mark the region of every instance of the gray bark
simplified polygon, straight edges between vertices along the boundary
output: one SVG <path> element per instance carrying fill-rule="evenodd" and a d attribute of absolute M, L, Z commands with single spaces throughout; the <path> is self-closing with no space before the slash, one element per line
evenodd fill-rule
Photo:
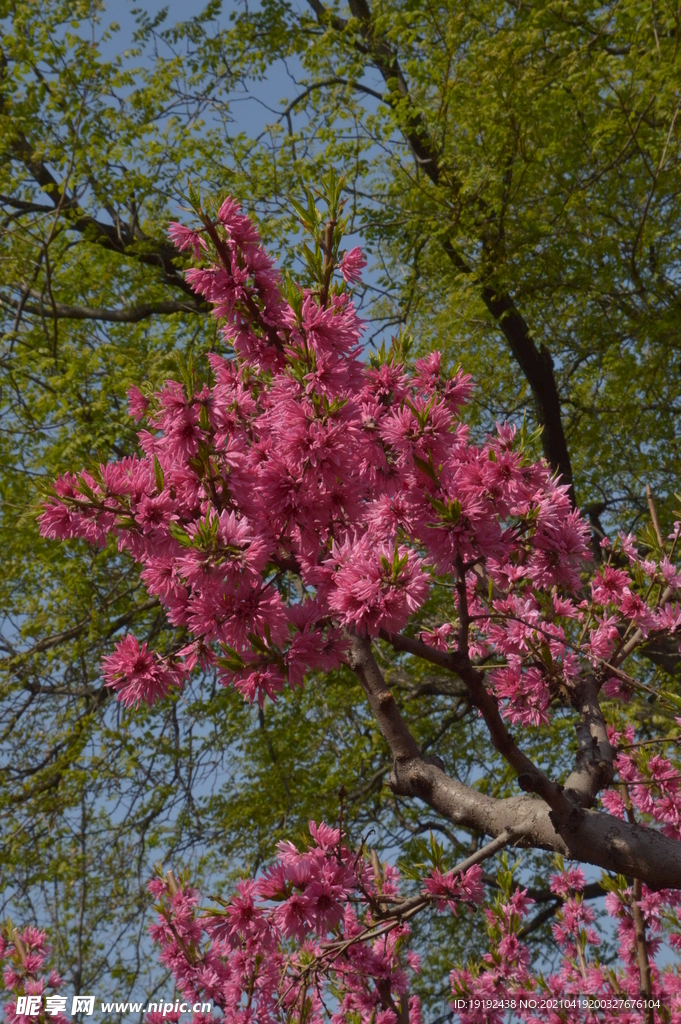
<path fill-rule="evenodd" d="M 494 837 L 512 832 L 514 845 L 557 852 L 570 859 L 601 867 L 606 871 L 640 879 L 653 889 L 681 888 L 681 843 L 654 829 L 622 820 L 584 805 L 593 802 L 600 785 L 606 783 L 612 769 L 612 754 L 604 742 L 602 717 L 591 685 L 586 681 L 581 705 L 583 734 L 576 766 L 565 789 L 550 781 L 543 789 L 553 806 L 533 793 L 502 799 L 487 796 L 447 776 L 440 759 L 422 755 L 380 671 L 367 637 L 351 636 L 349 662 L 360 680 L 382 733 L 389 745 L 394 761 L 389 783 L 396 794 L 420 799 L 454 824 Z M 509 763 L 524 757 L 514 744 Z M 539 777 L 545 777 L 538 768 L 532 767 Z"/>

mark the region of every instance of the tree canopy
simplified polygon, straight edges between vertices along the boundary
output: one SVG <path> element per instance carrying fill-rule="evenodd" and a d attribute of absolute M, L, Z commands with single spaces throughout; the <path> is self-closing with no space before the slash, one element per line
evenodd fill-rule
<path fill-rule="evenodd" d="M 461 853 L 472 837 L 397 801 L 384 786 L 390 759 L 357 686 L 342 669 L 326 682 L 321 704 L 304 691 L 283 699 L 275 720 L 267 709 L 250 712 L 229 692 L 196 679 L 182 697 L 151 710 L 122 711 L 102 685 L 99 664 L 123 628 L 162 646 L 174 643 L 165 615 L 145 591 L 129 558 L 114 548 L 56 547 L 39 538 L 35 517 L 41 483 L 86 464 L 132 454 L 138 443 L 124 403 L 129 382 L 177 377 L 176 354 L 195 362 L 221 345 L 214 323 L 183 277 L 187 264 L 165 234 L 191 181 L 214 194 L 241 196 L 283 265 L 306 272 L 294 249 L 301 230 L 290 196 L 301 199 L 331 165 L 345 172 L 350 229 L 365 247 L 371 266 L 359 303 L 371 338 L 394 332 L 421 355 L 437 343 L 447 368 L 462 362 L 477 384 L 467 417 L 477 437 L 499 417 L 544 427 L 537 444 L 586 508 L 597 536 L 647 517 L 646 482 L 652 486 L 663 528 L 670 526 L 678 469 L 678 10 L 667 4 L 499 3 L 300 5 L 265 3 L 255 9 L 212 4 L 177 26 L 137 11 L 136 37 L 123 41 L 102 4 L 42 2 L 3 5 L 0 94 L 3 350 L 2 355 L 3 719 L 3 875 L 14 909 L 51 920 L 62 970 L 87 989 L 112 972 L 123 987 L 135 984 L 144 963 L 144 878 L 154 857 L 188 859 L 219 886 L 238 866 L 252 870 L 272 855 L 274 843 L 310 817 L 336 819 L 341 784 L 357 831 L 377 822 L 385 842 L 418 859 L 418 837 L 433 828 Z M 485 774 L 494 755 L 480 738 L 462 693 L 432 672 L 385 660 L 392 688 L 417 716 L 419 745 L 456 764 L 461 779 Z M 654 698 L 635 696 L 629 714 L 646 723 L 657 714 Z M 464 919 L 448 937 L 454 950 L 474 940 Z"/>

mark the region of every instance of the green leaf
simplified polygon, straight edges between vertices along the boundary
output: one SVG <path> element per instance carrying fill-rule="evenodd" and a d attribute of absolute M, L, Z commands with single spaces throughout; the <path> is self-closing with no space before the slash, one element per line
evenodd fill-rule
<path fill-rule="evenodd" d="M 167 526 L 172 537 L 184 547 L 189 548 L 195 547 L 194 541 L 185 531 L 180 525 L 171 521 Z"/>
<path fill-rule="evenodd" d="M 164 488 L 164 471 L 155 453 L 154 455 L 154 474 L 156 486 L 158 493 L 162 492 Z"/>

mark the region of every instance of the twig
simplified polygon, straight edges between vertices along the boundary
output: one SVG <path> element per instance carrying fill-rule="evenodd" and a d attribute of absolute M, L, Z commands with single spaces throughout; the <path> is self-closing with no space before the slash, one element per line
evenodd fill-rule
<path fill-rule="evenodd" d="M 665 551 L 665 544 L 660 526 L 656 507 L 652 491 L 650 484 L 646 484 L 646 497 L 650 512 L 652 522 L 661 551 Z"/>

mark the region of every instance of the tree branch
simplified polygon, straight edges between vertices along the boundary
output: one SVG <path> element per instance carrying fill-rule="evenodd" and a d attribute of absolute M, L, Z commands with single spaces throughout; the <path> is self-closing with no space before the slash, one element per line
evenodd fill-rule
<path fill-rule="evenodd" d="M 89 628 L 92 619 L 88 617 L 69 629 L 57 634 L 43 638 L 25 651 L 11 652 L 9 656 L 4 659 L 7 667 L 62 644 L 76 638 Z M 161 606 L 157 598 L 151 598 L 142 604 L 133 608 L 128 612 L 111 622 L 104 638 L 110 637 L 121 628 L 129 624 L 137 615 Z"/>
<path fill-rule="evenodd" d="M 369 639 L 353 636 L 351 640 L 350 663 L 360 679 L 380 728 L 390 747 L 394 760 L 390 783 L 395 794 L 420 799 L 455 824 L 494 837 L 500 836 L 507 829 L 515 834 L 514 844 L 557 852 L 568 858 L 602 867 L 607 871 L 641 879 L 653 889 L 681 888 L 681 843 L 653 829 L 630 823 L 607 814 L 574 806 L 571 815 L 566 819 L 555 813 L 545 801 L 528 795 L 501 799 L 488 796 L 450 778 L 434 760 L 422 756 L 387 687 L 373 656 Z"/>
<path fill-rule="evenodd" d="M 482 288 L 482 298 L 487 308 L 498 323 L 516 361 L 519 365 L 531 388 L 537 412 L 537 418 L 542 427 L 542 446 L 545 457 L 552 469 L 560 474 L 563 483 L 568 485 L 572 505 L 576 504 L 571 463 L 562 423 L 560 401 L 553 368 L 553 360 L 548 349 L 542 343 L 538 348 L 524 319 L 517 309 L 513 300 L 508 294 L 497 294 L 489 285 Z"/>
<path fill-rule="evenodd" d="M 575 768 L 566 781 L 565 790 L 583 807 L 592 807 L 598 792 L 612 782 L 614 775 L 614 753 L 607 734 L 607 728 L 598 699 L 599 685 L 593 674 L 580 680 L 573 697 L 573 706 L 580 714 L 581 722 L 576 728 L 578 743 L 577 759 Z"/>
<path fill-rule="evenodd" d="M 27 213 L 31 212 L 46 213 L 54 213 L 54 207 L 49 205 L 20 200 L 21 199 L 0 194 L 0 204 L 10 206 L 18 211 Z"/>
<path fill-rule="evenodd" d="M 438 652 L 421 641 L 401 636 L 394 636 L 383 631 L 380 635 L 398 650 L 406 650 L 454 672 L 461 678 L 468 690 L 471 704 L 481 712 L 495 748 L 516 771 L 520 787 L 527 792 L 538 793 L 561 818 L 572 816 L 575 807 L 557 784 L 553 782 L 522 752 L 509 732 L 499 712 L 497 701 L 484 687 L 484 677 L 461 652 Z M 369 648 L 368 652 L 364 652 L 363 657 L 373 657 Z"/>
<path fill-rule="evenodd" d="M 101 307 L 89 307 L 66 304 L 56 301 L 48 306 L 44 305 L 40 293 L 31 288 L 30 294 L 41 301 L 39 306 L 24 302 L 22 307 L 23 311 L 43 317 L 63 319 L 86 320 L 120 323 L 135 323 L 153 316 L 180 313 L 205 314 L 209 311 L 208 305 L 197 301 L 191 302 L 171 301 L 152 303 L 145 303 L 125 309 L 112 309 Z M 22 303 L 0 292 L 0 302 L 17 310 Z"/>
<path fill-rule="evenodd" d="M 456 652 L 441 651 L 434 648 L 417 638 L 406 636 L 402 634 L 391 634 L 385 630 L 381 630 L 378 637 L 391 645 L 394 650 L 411 654 L 441 668 L 457 673 L 462 664 L 462 660 Z"/>
<path fill-rule="evenodd" d="M 642 898 L 642 886 L 640 878 L 635 878 L 630 899 L 631 905 L 640 981 L 640 991 L 643 999 L 650 1002 L 653 998 L 651 972 L 646 935 L 646 928 L 644 915 L 638 903 Z M 645 1024 L 654 1024 L 654 1015 L 652 1007 L 646 1007 L 644 1014 Z"/>
<path fill-rule="evenodd" d="M 516 746 L 501 717 L 496 700 L 485 688 L 483 676 L 460 651 L 449 652 L 436 650 L 417 638 L 391 634 L 384 630 L 378 635 L 398 651 L 404 651 L 458 675 L 466 685 L 471 696 L 471 703 L 481 711 L 496 748 L 518 773 L 519 786 L 529 792 L 537 792 L 557 811 L 564 798 L 552 790 L 545 789 L 554 786 L 542 773 L 537 777 L 538 770 Z M 572 705 L 580 715 L 581 721 L 577 728 L 578 749 L 576 766 L 563 787 L 567 796 L 581 807 L 592 807 L 599 791 L 611 783 L 614 775 L 613 760 L 614 754 L 607 735 L 607 729 L 598 698 L 599 684 L 593 674 L 580 682 L 573 695 Z M 528 765 L 532 768 L 527 777 Z"/>
<path fill-rule="evenodd" d="M 298 104 L 302 102 L 307 96 L 316 91 L 334 85 L 344 85 L 377 99 L 383 101 L 385 95 L 357 81 L 336 76 L 333 76 L 326 79 L 311 83 L 289 103 L 280 116 L 280 120 L 290 115 Z"/>
<path fill-rule="evenodd" d="M 65 216 L 71 229 L 106 249 L 134 259 L 140 263 L 161 269 L 166 283 L 179 288 L 194 299 L 194 293 L 174 264 L 178 256 L 177 249 L 169 242 L 152 238 L 120 222 L 116 225 L 105 224 L 85 212 L 74 197 L 65 192 L 47 167 L 38 157 L 31 144 L 22 132 L 15 132 L 11 142 L 11 148 L 17 160 L 23 164 L 33 179 L 49 198 L 55 209 Z M 20 204 L 15 200 L 8 200 L 17 208 L 29 206 L 34 209 L 38 204 Z M 0 112 L 4 111 L 4 101 L 0 94 Z M 44 212 L 41 206 L 35 212 Z"/>
<path fill-rule="evenodd" d="M 541 927 L 544 923 L 552 918 L 560 907 L 561 903 L 560 899 L 554 898 L 554 901 L 538 913 L 529 921 L 524 924 L 519 930 L 517 934 L 518 939 L 523 939 Z"/>
<path fill-rule="evenodd" d="M 371 652 L 371 644 L 367 638 L 353 635 L 350 642 L 349 664 L 359 678 L 375 717 L 396 761 L 409 761 L 415 758 L 422 759 L 419 747 L 403 719 L 392 695 Z"/>

